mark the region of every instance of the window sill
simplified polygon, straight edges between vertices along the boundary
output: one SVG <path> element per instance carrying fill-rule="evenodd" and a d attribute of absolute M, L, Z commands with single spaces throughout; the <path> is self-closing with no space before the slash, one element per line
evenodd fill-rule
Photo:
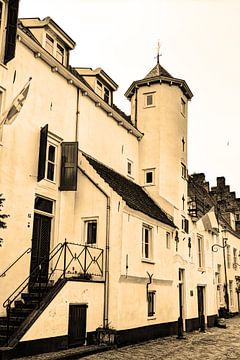
<path fill-rule="evenodd" d="M 144 187 L 151 186 L 155 186 L 155 184 L 153 183 L 146 183 L 145 182 Z"/>
<path fill-rule="evenodd" d="M 206 273 L 206 269 L 201 267 L 200 268 L 199 266 L 198 271 L 202 273 Z"/>
<path fill-rule="evenodd" d="M 144 106 L 144 109 L 157 107 L 154 105 L 147 105 L 149 106 Z"/>
<path fill-rule="evenodd" d="M 154 320 L 156 320 L 156 316 L 154 315 L 152 316 L 148 316 L 147 320 L 149 321 Z"/>
<path fill-rule="evenodd" d="M 145 263 L 154 264 L 156 263 L 154 261 L 150 259 L 142 258 L 141 261 Z"/>

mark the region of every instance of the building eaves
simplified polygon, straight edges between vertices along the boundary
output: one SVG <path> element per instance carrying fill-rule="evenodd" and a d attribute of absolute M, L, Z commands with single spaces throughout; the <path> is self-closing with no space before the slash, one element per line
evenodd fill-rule
<path fill-rule="evenodd" d="M 59 62 L 52 55 L 47 52 L 32 34 L 31 32 L 22 25 L 18 26 L 19 33 L 18 31 L 19 38 L 35 55 L 38 59 L 39 57 L 49 65 L 52 69 L 56 69 L 57 73 L 65 78 L 68 83 L 77 87 L 93 101 L 103 109 L 108 115 L 108 116 L 113 118 L 116 122 L 139 140 L 144 136 L 139 129 L 135 126 L 129 120 L 124 117 L 110 105 L 106 103 L 103 99 L 99 97 L 84 79 L 80 75 L 76 73 L 72 67 L 66 67 Z"/>
<path fill-rule="evenodd" d="M 137 80 L 132 83 L 126 92 L 125 95 L 130 100 L 134 93 L 136 88 L 147 85 L 149 86 L 152 84 L 160 83 L 158 84 L 166 83 L 170 85 L 171 86 L 178 86 L 182 91 L 185 96 L 190 100 L 193 96 L 193 94 L 185 81 L 185 80 L 160 75 L 155 77 L 140 79 L 142 80 Z"/>
<path fill-rule="evenodd" d="M 103 164 L 99 162 L 95 159 L 84 153 L 82 154 L 99 175 L 115 192 L 119 194 L 129 207 L 145 214 L 152 218 L 157 220 L 171 227 L 176 228 L 176 227 L 172 220 L 168 216 L 153 200 L 144 190 L 142 187 L 118 173 L 112 169 Z"/>

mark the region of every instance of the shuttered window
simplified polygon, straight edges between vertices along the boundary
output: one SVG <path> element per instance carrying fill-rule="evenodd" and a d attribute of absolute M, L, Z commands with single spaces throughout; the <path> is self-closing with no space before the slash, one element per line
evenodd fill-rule
<path fill-rule="evenodd" d="M 38 181 L 42 180 L 45 176 L 46 157 L 47 143 L 48 129 L 48 125 L 46 125 L 41 129 L 40 134 L 40 141 L 39 152 L 38 171 L 38 175 L 37 179 Z"/>
<path fill-rule="evenodd" d="M 4 54 L 4 64 L 7 64 L 10 60 L 14 58 L 15 54 L 16 40 L 17 26 L 18 16 L 18 12 L 19 0 L 9 0 L 8 9 L 8 13 L 6 31 L 5 56 Z"/>
<path fill-rule="evenodd" d="M 65 191 L 76 191 L 77 189 L 77 171 L 78 149 L 78 143 L 76 142 L 63 142 L 61 145 L 61 171 L 60 190 Z"/>

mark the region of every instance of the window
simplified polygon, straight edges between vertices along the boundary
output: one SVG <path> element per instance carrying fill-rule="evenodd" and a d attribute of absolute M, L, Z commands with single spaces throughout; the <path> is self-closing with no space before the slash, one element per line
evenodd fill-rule
<path fill-rule="evenodd" d="M 3 107 L 4 95 L 4 91 L 0 86 L 0 117 L 3 112 Z M 3 129 L 3 125 L 0 125 L 0 142 L 2 141 Z"/>
<path fill-rule="evenodd" d="M 96 82 L 96 92 L 103 100 L 109 104 L 110 104 L 111 100 L 111 94 L 110 90 L 106 87 L 98 80 Z"/>
<path fill-rule="evenodd" d="M 144 184 L 147 185 L 153 185 L 154 183 L 154 169 L 147 169 L 145 170 L 144 171 Z"/>
<path fill-rule="evenodd" d="M 47 33 L 46 34 L 45 45 L 45 49 L 52 55 L 62 64 L 64 64 L 65 56 L 65 51 L 64 47 L 57 42 L 52 36 Z"/>
<path fill-rule="evenodd" d="M 221 284 L 221 266 L 219 263 L 217 266 L 217 283 L 218 285 Z"/>
<path fill-rule="evenodd" d="M 149 107 L 154 106 L 154 93 L 146 93 L 148 94 L 143 94 L 145 95 L 144 104 L 145 107 Z"/>
<path fill-rule="evenodd" d="M 185 117 L 186 113 L 186 103 L 182 98 L 181 100 L 181 112 Z"/>
<path fill-rule="evenodd" d="M 57 44 L 56 55 L 57 60 L 62 64 L 64 63 L 64 49 L 61 45 Z"/>
<path fill-rule="evenodd" d="M 151 259 L 152 253 L 152 227 L 151 227 L 148 225 L 144 224 L 142 230 L 142 257 L 145 259 Z"/>
<path fill-rule="evenodd" d="M 229 282 L 229 292 L 230 302 L 230 306 L 233 306 L 233 282 L 231 279 Z"/>
<path fill-rule="evenodd" d="M 54 51 L 54 39 L 48 34 L 46 34 L 46 49 L 49 53 L 53 55 Z"/>
<path fill-rule="evenodd" d="M 6 64 L 15 57 L 16 40 L 17 28 L 18 16 L 18 12 L 19 0 L 9 0 L 8 2 L 7 15 L 7 20 L 5 14 L 6 8 L 6 1 L 0 0 L 1 7 L 0 10 L 0 22 L 1 20 L 0 29 L 0 46 L 4 51 L 4 64 Z M 3 53 L 1 53 L 1 61 L 3 56 Z M 5 24 L 5 18 L 7 21 Z M 5 43 L 5 47 L 3 46 Z"/>
<path fill-rule="evenodd" d="M 181 175 L 183 179 L 187 179 L 187 170 L 186 166 L 182 163 L 181 164 Z"/>
<path fill-rule="evenodd" d="M 47 213 L 52 214 L 53 212 L 53 201 L 39 196 L 36 196 L 35 201 L 34 209 L 37 210 Z"/>
<path fill-rule="evenodd" d="M 231 269 L 230 268 L 231 257 L 230 254 L 230 245 L 227 245 L 227 249 L 226 247 L 227 251 L 227 268 Z"/>
<path fill-rule="evenodd" d="M 131 160 L 127 160 L 127 173 L 129 176 L 133 176 L 133 162 Z"/>
<path fill-rule="evenodd" d="M 202 238 L 199 234 L 197 237 L 197 243 L 198 259 L 198 266 L 200 269 L 204 267 L 203 248 L 203 236 Z"/>
<path fill-rule="evenodd" d="M 151 317 L 155 315 L 155 305 L 156 299 L 155 301 L 156 293 L 155 291 L 148 291 L 148 317 Z"/>
<path fill-rule="evenodd" d="M 171 245 L 170 238 L 170 233 L 168 232 L 166 232 L 166 248 L 169 249 L 170 249 Z"/>
<path fill-rule="evenodd" d="M 97 241 L 97 220 L 95 219 L 91 219 L 93 220 L 88 220 L 84 221 L 85 235 L 85 243 L 91 245 L 96 245 Z"/>
<path fill-rule="evenodd" d="M 186 219 L 183 215 L 182 217 L 182 230 L 187 233 L 189 233 L 189 223 L 188 219 Z"/>
<path fill-rule="evenodd" d="M 48 125 L 45 125 L 40 132 L 39 158 L 38 161 L 38 173 L 37 180 L 38 182 L 45 179 L 56 182 L 57 174 L 57 149 L 60 148 L 60 143 L 61 139 L 52 133 L 48 132 Z M 77 175 L 78 153 L 78 142 L 61 142 L 61 163 L 60 184 L 59 189 L 62 191 L 76 191 L 77 187 Z"/>
<path fill-rule="evenodd" d="M 235 268 L 235 271 L 237 267 L 236 263 L 237 265 L 237 249 L 235 248 L 233 248 L 233 268 Z"/>
<path fill-rule="evenodd" d="M 55 181 L 56 171 L 56 164 L 57 150 L 56 146 L 50 143 L 48 143 L 47 146 L 47 156 L 46 173 L 45 178 L 51 181 Z"/>

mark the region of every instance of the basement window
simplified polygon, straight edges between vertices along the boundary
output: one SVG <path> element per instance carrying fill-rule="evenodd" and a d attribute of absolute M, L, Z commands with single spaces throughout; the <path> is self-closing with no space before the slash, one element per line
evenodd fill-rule
<path fill-rule="evenodd" d="M 148 291 L 148 317 L 153 317 L 155 314 L 155 308 L 156 298 L 155 300 L 156 296 L 156 291 Z"/>

